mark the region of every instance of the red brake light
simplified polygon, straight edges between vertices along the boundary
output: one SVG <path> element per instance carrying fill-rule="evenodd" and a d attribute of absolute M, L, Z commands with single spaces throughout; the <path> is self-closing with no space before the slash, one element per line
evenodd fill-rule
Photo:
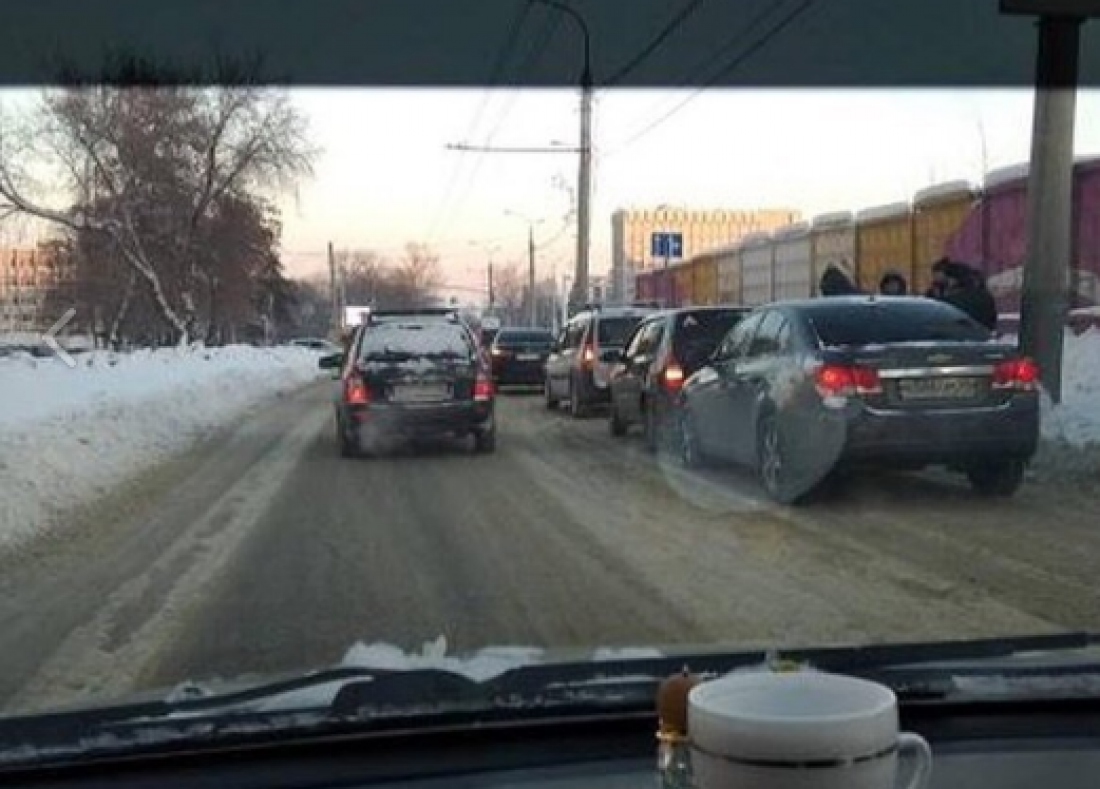
<path fill-rule="evenodd" d="M 999 362 L 994 368 L 993 383 L 994 388 L 1003 389 L 1013 389 L 1023 391 L 1035 391 L 1038 387 L 1039 370 L 1035 362 L 1027 357 Z"/>
<path fill-rule="evenodd" d="M 823 397 L 845 397 L 857 394 L 876 394 L 882 391 L 880 378 L 877 369 L 860 365 L 826 364 L 817 368 L 814 375 L 816 388 Z"/>
<path fill-rule="evenodd" d="M 486 401 L 491 399 L 494 394 L 494 389 L 492 381 L 485 376 L 479 375 L 476 379 L 474 385 L 474 399 L 477 401 Z"/>
<path fill-rule="evenodd" d="M 369 391 L 362 379 L 356 376 L 349 376 L 345 381 L 345 401 L 350 404 L 367 404 L 370 400 Z"/>
<path fill-rule="evenodd" d="M 685 373 L 682 367 L 676 362 L 672 361 L 665 369 L 661 376 L 664 386 L 668 389 L 673 390 L 677 390 L 681 388 L 685 379 Z"/>

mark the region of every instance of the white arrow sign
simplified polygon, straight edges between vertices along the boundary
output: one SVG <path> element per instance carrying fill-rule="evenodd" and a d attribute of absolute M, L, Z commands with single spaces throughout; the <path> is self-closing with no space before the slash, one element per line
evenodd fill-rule
<path fill-rule="evenodd" d="M 59 343 L 56 338 L 57 333 L 61 331 L 71 320 L 76 315 L 76 308 L 69 308 L 63 315 L 42 337 L 42 341 L 47 346 L 70 368 L 75 368 L 77 362 L 73 358 Z"/>

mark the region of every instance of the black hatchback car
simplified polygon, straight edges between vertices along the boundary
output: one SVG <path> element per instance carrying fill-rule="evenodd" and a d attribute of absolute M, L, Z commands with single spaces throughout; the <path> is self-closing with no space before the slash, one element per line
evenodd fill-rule
<path fill-rule="evenodd" d="M 611 374 L 611 399 L 609 421 L 611 435 L 618 437 L 624 436 L 632 425 L 641 425 L 647 448 L 652 450 L 665 443 L 670 426 L 674 426 L 674 408 L 683 382 L 704 364 L 724 337 L 752 308 L 737 306 L 698 306 L 664 311 L 644 319 L 627 339 L 625 350 Z"/>
<path fill-rule="evenodd" d="M 355 332 L 347 355 L 337 354 L 321 360 L 321 367 L 342 366 L 339 390 L 335 399 L 337 435 L 342 456 L 351 456 L 370 451 L 388 439 L 451 435 L 461 438 L 473 436 L 476 451 L 493 452 L 496 443 L 495 394 L 490 372 L 471 330 L 457 318 L 440 320 L 439 316 L 393 315 L 366 323 Z"/>
<path fill-rule="evenodd" d="M 534 328 L 514 328 L 506 327 L 499 330 L 492 343 L 490 353 L 494 380 L 499 385 L 541 385 L 545 375 L 545 365 L 553 343 L 554 336 L 549 330 Z"/>
<path fill-rule="evenodd" d="M 681 396 L 680 449 L 688 466 L 711 456 L 756 468 L 767 493 L 784 504 L 799 501 L 838 467 L 868 466 L 914 470 L 937 465 L 964 473 L 979 493 L 1011 496 L 1022 482 L 1026 465 L 1036 450 L 1039 431 L 1039 394 L 1037 368 L 1012 345 L 994 341 L 990 332 L 955 307 L 925 298 L 852 296 L 775 303 L 758 308 L 729 334 L 710 361 L 684 384 Z"/>

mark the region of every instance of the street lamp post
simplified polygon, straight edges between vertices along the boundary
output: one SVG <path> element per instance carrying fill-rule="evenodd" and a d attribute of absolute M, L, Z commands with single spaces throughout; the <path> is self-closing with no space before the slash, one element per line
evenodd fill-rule
<path fill-rule="evenodd" d="M 544 219 L 533 220 L 522 214 L 511 210 L 506 210 L 505 214 L 525 221 L 528 225 L 529 296 L 529 325 L 534 328 L 537 324 L 536 270 L 535 265 L 535 255 L 534 226 L 544 223 Z"/>
<path fill-rule="evenodd" d="M 588 288 L 590 236 L 591 158 L 592 145 L 591 139 L 592 103 L 591 40 L 590 31 L 583 17 L 573 8 L 556 0 L 533 0 L 540 4 L 554 8 L 569 17 L 577 26 L 583 36 L 584 62 L 580 80 L 581 94 L 577 221 L 577 255 L 573 291 L 570 299 L 572 308 L 576 309 L 584 303 Z"/>

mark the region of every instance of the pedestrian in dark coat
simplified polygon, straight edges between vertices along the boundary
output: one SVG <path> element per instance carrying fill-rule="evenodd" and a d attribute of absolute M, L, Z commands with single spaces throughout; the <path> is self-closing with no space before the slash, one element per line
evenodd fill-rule
<path fill-rule="evenodd" d="M 981 273 L 972 267 L 965 264 L 952 262 L 948 269 L 948 284 L 942 300 L 958 308 L 991 331 L 995 331 L 998 324 L 998 313 L 995 299 L 989 290 Z"/>
<path fill-rule="evenodd" d="M 861 292 L 842 270 L 833 265 L 829 265 L 821 277 L 820 290 L 822 296 L 832 296 L 859 295 Z"/>
<path fill-rule="evenodd" d="M 886 272 L 880 281 L 879 291 L 882 295 L 893 296 L 904 296 L 908 294 L 908 283 L 905 277 L 899 272 L 893 270 Z"/>

